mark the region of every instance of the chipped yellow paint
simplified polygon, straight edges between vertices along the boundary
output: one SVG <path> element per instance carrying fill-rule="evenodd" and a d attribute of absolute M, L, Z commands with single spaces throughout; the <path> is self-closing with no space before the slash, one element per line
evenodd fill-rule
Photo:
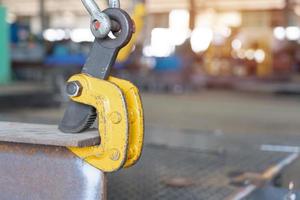
<path fill-rule="evenodd" d="M 142 104 L 138 89 L 131 82 L 124 80 L 112 77 L 111 78 L 110 76 L 109 81 L 119 86 L 121 89 L 124 95 L 126 100 L 129 120 L 129 142 L 127 152 L 127 160 L 124 166 L 126 168 L 130 167 L 135 164 L 139 159 L 141 155 L 143 146 L 144 136 L 144 117 Z"/>
<path fill-rule="evenodd" d="M 72 97 L 72 100 L 84 104 L 90 105 L 96 108 L 98 116 L 98 127 L 101 140 L 101 144 L 98 146 L 80 148 L 68 147 L 72 152 L 93 166 L 105 172 L 112 172 L 121 169 L 124 165 L 127 159 L 127 152 L 129 132 L 128 129 L 129 122 L 128 118 L 127 107 L 124 95 L 121 89 L 116 84 L 103 80 L 97 79 L 83 74 L 79 74 L 72 77 L 69 81 L 78 81 L 82 87 L 81 95 L 77 97 Z"/>

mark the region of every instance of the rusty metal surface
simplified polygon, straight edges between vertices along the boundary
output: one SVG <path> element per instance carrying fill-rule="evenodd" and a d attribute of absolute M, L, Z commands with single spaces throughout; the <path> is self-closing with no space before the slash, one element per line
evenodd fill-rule
<path fill-rule="evenodd" d="M 62 147 L 35 145 L 17 144 L 0 142 L 0 199 L 7 200 L 78 200 L 104 200 L 106 195 L 106 185 L 105 174 L 85 163 L 70 152 L 66 148 Z"/>

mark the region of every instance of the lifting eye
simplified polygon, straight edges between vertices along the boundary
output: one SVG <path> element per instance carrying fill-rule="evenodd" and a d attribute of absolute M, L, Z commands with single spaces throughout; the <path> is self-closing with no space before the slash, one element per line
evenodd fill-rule
<path fill-rule="evenodd" d="M 94 0 L 81 0 L 83 4 L 89 13 L 91 17 L 91 30 L 93 34 L 96 38 L 103 38 L 107 37 L 107 36 L 112 29 L 112 23 L 109 17 L 104 13 L 102 11 Z M 119 0 L 107 0 L 107 1 L 109 8 L 120 8 L 120 4 Z"/>

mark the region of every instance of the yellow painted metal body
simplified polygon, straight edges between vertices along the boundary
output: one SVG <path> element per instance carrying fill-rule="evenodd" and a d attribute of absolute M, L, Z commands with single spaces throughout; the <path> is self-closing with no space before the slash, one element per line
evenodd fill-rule
<path fill-rule="evenodd" d="M 132 18 L 135 23 L 135 35 L 134 33 L 130 41 L 126 46 L 121 49 L 117 58 L 117 61 L 120 62 L 124 62 L 128 57 L 132 51 L 133 48 L 137 41 L 138 37 L 141 33 L 143 29 L 144 25 L 144 18 L 146 14 L 146 10 L 145 5 L 144 3 L 139 3 L 135 5 L 134 10 L 132 16 Z"/>
<path fill-rule="evenodd" d="M 77 97 L 71 97 L 74 101 L 92 106 L 96 108 L 98 116 L 98 126 L 101 140 L 101 144 L 98 146 L 82 148 L 70 148 L 71 151 L 92 165 L 101 170 L 107 172 L 112 172 L 121 169 L 126 162 L 127 154 L 127 147 L 129 134 L 128 131 L 128 117 L 127 108 L 124 96 L 120 88 L 114 84 L 110 83 L 110 82 L 94 78 L 83 74 L 72 76 L 70 81 L 78 81 L 82 87 L 81 95 Z"/>
<path fill-rule="evenodd" d="M 72 97 L 72 100 L 84 104 L 90 105 L 96 108 L 98 116 L 98 127 L 101 140 L 101 144 L 98 146 L 80 148 L 68 147 L 72 152 L 93 166 L 105 172 L 111 172 L 119 170 L 124 167 L 130 167 L 138 161 L 142 151 L 144 135 L 143 110 L 138 90 L 134 85 L 127 81 L 111 77 L 108 81 L 97 79 L 84 74 L 79 74 L 72 77 L 69 81 L 78 81 L 82 87 L 82 91 L 78 97 Z"/>
<path fill-rule="evenodd" d="M 127 160 L 124 166 L 126 168 L 130 167 L 136 163 L 139 159 L 141 155 L 143 146 L 144 136 L 144 117 L 142 104 L 138 89 L 130 82 L 125 80 L 118 79 L 110 76 L 109 81 L 119 86 L 123 92 L 124 93 L 127 105 L 129 121 L 129 143 L 127 153 Z"/>

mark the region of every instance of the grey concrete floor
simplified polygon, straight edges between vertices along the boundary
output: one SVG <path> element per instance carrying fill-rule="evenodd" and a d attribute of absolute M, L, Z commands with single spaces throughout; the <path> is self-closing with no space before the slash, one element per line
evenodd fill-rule
<path fill-rule="evenodd" d="M 144 100 L 146 115 L 146 120 L 148 124 L 166 127 L 204 131 L 221 130 L 226 133 L 235 133 L 239 134 L 256 133 L 300 134 L 300 97 L 287 97 L 271 95 L 260 95 L 220 91 L 207 91 L 196 95 L 173 96 L 159 95 L 144 95 Z"/>
<path fill-rule="evenodd" d="M 186 146 L 196 148 L 212 150 L 233 150 L 238 151 L 247 148 L 260 148 L 260 145 L 264 144 L 300 146 L 300 96 L 280 96 L 268 94 L 262 94 L 246 93 L 226 91 L 203 91 L 196 94 L 174 95 L 152 94 L 142 94 L 145 112 L 146 132 L 146 142 L 172 145 Z M 34 123 L 57 123 L 63 114 L 63 108 L 46 108 L 48 109 L 34 108 L 14 109 L 12 108 L 0 113 L 0 120 L 29 122 Z M 285 187 L 290 180 L 295 182 L 297 188 L 300 188 L 300 162 L 296 162 L 287 169 L 283 176 L 283 180 Z"/>

